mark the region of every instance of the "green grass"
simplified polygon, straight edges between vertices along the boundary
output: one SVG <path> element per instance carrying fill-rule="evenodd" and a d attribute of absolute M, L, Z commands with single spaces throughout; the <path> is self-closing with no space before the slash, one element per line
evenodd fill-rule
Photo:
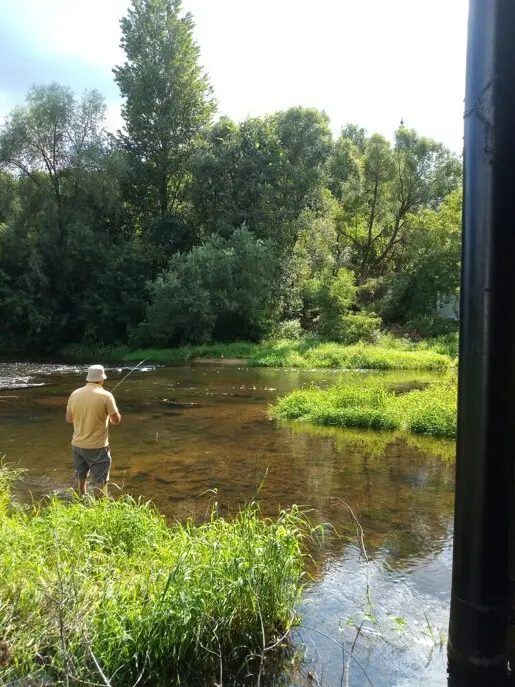
<path fill-rule="evenodd" d="M 124 355 L 122 360 L 129 362 L 137 362 L 147 357 L 156 362 L 184 362 L 199 359 L 221 359 L 234 360 L 249 359 L 255 352 L 258 344 L 247 342 L 234 342 L 232 343 L 222 343 L 199 345 L 193 345 L 169 349 L 139 349 L 131 351 Z"/>
<path fill-rule="evenodd" d="M 151 504 L 125 497 L 120 499 L 65 503 L 54 499 L 30 512 L 14 505 L 8 499 L 9 472 L 0 467 L 0 642 L 0 672 L 4 681 L 50 679 L 59 684 L 105 684 L 104 675 L 113 687 L 141 684 L 165 685 L 174 684 L 194 685 L 201 676 L 203 683 L 214 684 L 223 665 L 224 679 L 277 640 L 297 622 L 294 610 L 303 586 L 304 540 L 311 530 L 306 519 L 295 506 L 275 519 L 263 520 L 256 504 L 243 508 L 231 521 L 213 516 L 208 523 L 196 525 L 191 522 L 169 526 Z"/>
<path fill-rule="evenodd" d="M 172 363 L 183 362 L 205 358 L 209 359 L 246 360 L 249 365 L 257 367 L 270 367 L 324 369 L 328 368 L 347 369 L 406 370 L 442 371 L 455 366 L 455 360 L 444 352 L 446 345 L 442 342 L 433 344 L 435 348 L 431 348 L 429 341 L 418 344 L 385 336 L 379 344 L 358 344 L 350 346 L 334 343 L 323 343 L 307 338 L 296 341 L 283 340 L 265 341 L 259 344 L 244 342 L 205 345 L 168 349 L 143 349 L 131 350 L 125 347 L 105 347 L 95 348 L 79 345 L 71 345 L 63 350 L 63 356 L 77 360 L 88 360 L 137 362 L 148 358 L 151 362 Z"/>
<path fill-rule="evenodd" d="M 411 390 L 406 393 L 396 394 L 384 380 L 356 375 L 346 375 L 337 384 L 327 389 L 312 388 L 297 390 L 280 399 L 270 411 L 272 417 L 287 420 L 298 420 L 319 425 L 384 430 L 399 430 L 415 434 L 450 438 L 456 435 L 457 392 L 455 375 L 451 375 L 443 380 L 431 383 L 423 390 Z"/>

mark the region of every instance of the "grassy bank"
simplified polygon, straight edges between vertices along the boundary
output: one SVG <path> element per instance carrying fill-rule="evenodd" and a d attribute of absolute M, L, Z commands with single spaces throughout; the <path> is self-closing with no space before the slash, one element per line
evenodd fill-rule
<path fill-rule="evenodd" d="M 64 357 L 75 360 L 90 360 L 136 362 L 148 358 L 151 362 L 170 363 L 186 362 L 198 359 L 245 360 L 252 366 L 261 367 L 362 369 L 442 371 L 455 366 L 456 339 L 446 338 L 416 343 L 384 335 L 376 344 L 359 344 L 348 346 L 336 343 L 322 343 L 311 339 L 266 341 L 259 343 L 239 342 L 164 349 L 142 349 L 132 350 L 126 347 L 91 347 L 78 344 L 69 346 L 62 351 Z"/>
<path fill-rule="evenodd" d="M 224 682 L 252 656 L 262 655 L 264 646 L 271 646 L 297 622 L 293 611 L 302 588 L 303 540 L 310 527 L 296 508 L 282 513 L 277 520 L 262 520 L 257 506 L 246 507 L 231 521 L 213 517 L 207 524 L 197 525 L 190 523 L 168 526 L 152 505 L 128 499 L 65 503 L 54 500 L 30 513 L 10 503 L 8 494 L 10 473 L 0 470 L 0 569 L 3 575 L 0 590 L 0 672 L 4 680 L 49 679 L 64 684 L 106 684 L 123 687 L 139 683 L 155 685 L 213 683 L 224 669 Z"/>
<path fill-rule="evenodd" d="M 358 375 L 346 377 L 333 386 L 325 390 L 314 388 L 297 390 L 280 399 L 270 412 L 272 417 L 288 420 L 299 420 L 320 425 L 343 427 L 354 427 L 385 430 L 399 430 L 415 434 L 446 437 L 454 437 L 456 432 L 456 412 L 457 394 L 455 376 L 450 376 L 442 381 L 432 383 L 424 390 L 412 390 L 406 393 L 396 394 L 384 380 L 372 378 L 365 379 Z"/>

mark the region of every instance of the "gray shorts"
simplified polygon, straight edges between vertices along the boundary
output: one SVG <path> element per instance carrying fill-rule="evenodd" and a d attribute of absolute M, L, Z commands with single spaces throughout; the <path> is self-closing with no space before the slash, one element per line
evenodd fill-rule
<path fill-rule="evenodd" d="M 75 474 L 78 479 L 86 479 L 90 473 L 96 484 L 103 484 L 109 480 L 109 476 L 111 465 L 111 458 L 109 446 L 101 448 L 89 449 L 72 446 L 72 451 Z"/>

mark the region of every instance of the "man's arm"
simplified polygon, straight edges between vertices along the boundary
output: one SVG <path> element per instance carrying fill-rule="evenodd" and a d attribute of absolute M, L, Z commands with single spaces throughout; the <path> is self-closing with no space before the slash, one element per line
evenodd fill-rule
<path fill-rule="evenodd" d="M 66 409 L 66 422 L 70 424 L 73 424 L 73 417 L 69 404 L 68 405 Z"/>
<path fill-rule="evenodd" d="M 110 423 L 114 425 L 120 424 L 121 420 L 121 415 L 118 410 L 115 400 L 112 394 L 109 394 L 107 402 L 107 411 L 109 418 Z"/>

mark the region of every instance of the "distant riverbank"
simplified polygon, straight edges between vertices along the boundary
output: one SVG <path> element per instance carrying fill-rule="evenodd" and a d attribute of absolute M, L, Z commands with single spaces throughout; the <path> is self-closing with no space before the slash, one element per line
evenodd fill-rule
<path fill-rule="evenodd" d="M 198 361 L 210 361 L 231 364 L 246 364 L 256 367 L 278 367 L 308 369 L 355 369 L 443 371 L 455 366 L 457 354 L 457 336 L 453 335 L 417 342 L 385 335 L 376 344 L 364 343 L 344 345 L 333 342 L 323 342 L 309 338 L 294 341 L 286 340 L 270 340 L 259 343 L 243 342 L 219 343 L 168 348 L 154 348 L 136 349 L 125 346 L 99 346 L 80 344 L 69 345 L 60 352 L 65 359 L 76 361 L 88 361 L 93 359 L 103 362 L 138 362 L 142 360 L 161 363 L 184 363 Z"/>

